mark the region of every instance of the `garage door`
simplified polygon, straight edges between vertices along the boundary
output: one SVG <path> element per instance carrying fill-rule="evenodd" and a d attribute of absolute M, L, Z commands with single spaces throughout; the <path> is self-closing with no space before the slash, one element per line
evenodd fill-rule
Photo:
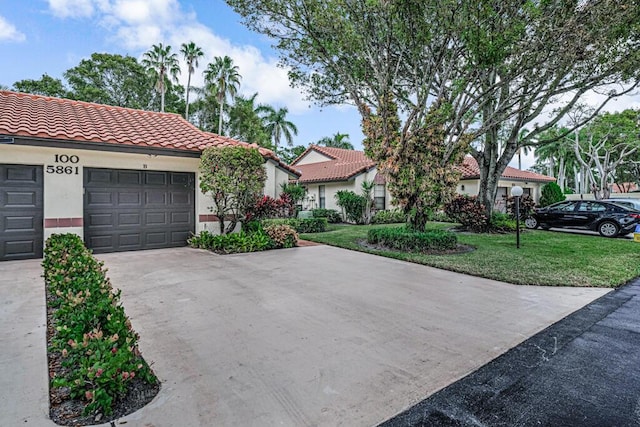
<path fill-rule="evenodd" d="M 84 233 L 86 245 L 97 253 L 172 247 L 186 245 L 186 241 L 195 228 L 195 193 L 194 186 L 196 176 L 192 173 L 84 168 Z"/>
<path fill-rule="evenodd" d="M 42 256 L 43 246 L 43 171 L 42 166 L 14 165 L 0 164 L 0 260 L 12 260 L 38 258 Z"/>

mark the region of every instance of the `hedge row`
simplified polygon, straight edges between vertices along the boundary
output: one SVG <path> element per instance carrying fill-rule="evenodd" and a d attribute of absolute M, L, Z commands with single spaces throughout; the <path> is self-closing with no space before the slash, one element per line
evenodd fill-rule
<path fill-rule="evenodd" d="M 444 250 L 455 249 L 457 246 L 457 238 L 455 234 L 449 231 L 443 230 L 433 230 L 422 232 L 417 232 L 411 231 L 404 227 L 396 228 L 374 228 L 368 231 L 368 242 L 371 244 L 380 244 L 393 249 L 409 252 L 423 252 L 433 250 Z"/>
<path fill-rule="evenodd" d="M 189 239 L 188 243 L 192 247 L 210 250 L 222 254 L 254 252 L 272 249 L 287 248 L 293 247 L 297 245 L 298 236 L 295 230 L 286 224 L 282 223 L 272 223 L 258 226 L 252 225 L 251 231 L 245 231 L 223 235 L 217 235 L 205 230 Z"/>
<path fill-rule="evenodd" d="M 158 381 L 138 350 L 138 336 L 133 330 L 120 302 L 120 290 L 113 290 L 102 263 L 96 260 L 76 234 L 54 234 L 46 242 L 43 264 L 49 306 L 52 310 L 51 322 L 53 329 L 49 351 L 60 355 L 62 368 L 51 380 L 51 388 L 68 388 L 72 398 L 86 400 L 85 414 L 94 413 L 111 414 L 116 400 L 125 396 L 132 378 L 139 378 L 153 385 Z"/>
<path fill-rule="evenodd" d="M 327 231 L 326 230 L 328 223 L 327 218 L 307 218 L 303 219 L 293 218 L 288 218 L 284 219 L 267 219 L 260 221 L 263 227 L 274 224 L 281 224 L 288 225 L 294 229 L 299 233 L 314 233 Z"/>

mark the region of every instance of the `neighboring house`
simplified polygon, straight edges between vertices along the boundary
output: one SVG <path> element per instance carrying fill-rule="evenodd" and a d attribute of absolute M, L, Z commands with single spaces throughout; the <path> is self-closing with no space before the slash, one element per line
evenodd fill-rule
<path fill-rule="evenodd" d="M 105 252 L 183 246 L 190 235 L 206 229 L 217 231 L 216 216 L 211 214 L 212 199 L 199 191 L 199 157 L 204 148 L 212 146 L 241 145 L 249 148 L 249 144 L 201 131 L 178 115 L 145 111 L 6 91 L 0 91 L 0 260 L 35 258 L 42 257 L 43 241 L 53 233 L 71 232 L 82 236 L 87 246 L 97 252 Z M 297 177 L 297 173 L 268 150 L 260 148 L 267 173 L 265 193 L 276 198 L 281 184 Z"/>
<path fill-rule="evenodd" d="M 362 181 L 374 181 L 375 185 L 374 195 L 377 209 L 391 209 L 393 206 L 391 197 L 385 185 L 385 180 L 377 171 L 376 164 L 361 151 L 349 150 L 312 145 L 290 165 L 300 173 L 299 183 L 307 188 L 307 196 L 303 204 L 303 209 L 310 209 L 322 207 L 332 209 L 340 210 L 336 203 L 335 194 L 341 190 L 350 190 L 360 194 Z M 496 209 L 504 210 L 506 198 L 509 194 L 511 187 L 517 185 L 522 187 L 525 195 L 533 197 L 536 202 L 539 198 L 541 186 L 548 182 L 556 181 L 554 178 L 527 171 L 522 171 L 511 167 L 507 167 L 498 185 L 498 195 L 496 199 Z M 460 194 L 477 195 L 479 190 L 480 175 L 477 163 L 473 157 L 467 155 L 459 169 L 462 175 L 456 190 Z"/>
<path fill-rule="evenodd" d="M 510 195 L 511 187 L 518 185 L 523 188 L 523 196 L 531 196 L 536 202 L 540 199 L 541 187 L 548 182 L 555 182 L 555 178 L 507 166 L 498 183 L 498 189 L 494 209 L 505 212 L 506 200 Z M 466 156 L 462 164 L 459 168 L 462 174 L 461 179 L 456 189 L 459 194 L 466 194 L 472 196 L 477 195 L 479 191 L 480 179 L 480 171 L 476 160 L 471 156 Z"/>
<path fill-rule="evenodd" d="M 359 195 L 362 191 L 362 183 L 366 181 L 375 181 L 374 194 L 377 209 L 391 209 L 390 198 L 385 187 L 384 179 L 378 175 L 375 162 L 366 157 L 365 152 L 321 146 L 310 145 L 299 157 L 292 162 L 291 167 L 301 174 L 298 183 L 307 187 L 307 195 L 303 203 L 303 209 L 323 208 L 341 210 L 337 203 L 336 195 L 338 191 L 345 190 L 353 191 Z"/>

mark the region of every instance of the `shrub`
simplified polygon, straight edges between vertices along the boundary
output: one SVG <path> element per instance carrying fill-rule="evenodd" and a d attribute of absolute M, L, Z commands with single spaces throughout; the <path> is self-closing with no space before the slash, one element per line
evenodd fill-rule
<path fill-rule="evenodd" d="M 247 207 L 246 212 L 246 217 L 247 221 L 259 221 L 268 218 L 288 218 L 295 215 L 295 208 L 290 195 L 282 193 L 277 200 L 267 195 L 258 196 L 253 204 Z"/>
<path fill-rule="evenodd" d="M 293 247 L 297 245 L 298 235 L 294 229 L 290 226 L 285 224 L 269 224 L 264 227 L 264 232 L 269 236 L 272 241 L 275 248 L 289 248 Z"/>
<path fill-rule="evenodd" d="M 280 187 L 283 195 L 284 193 L 290 201 L 292 208 L 300 204 L 306 195 L 307 189 L 303 186 L 299 184 L 295 183 L 282 183 Z M 295 216 L 295 210 L 288 216 Z"/>
<path fill-rule="evenodd" d="M 445 212 L 447 216 L 466 227 L 471 231 L 476 232 L 486 231 L 488 223 L 488 219 L 486 214 L 484 205 L 478 202 L 476 196 L 472 197 L 465 195 L 457 195 L 453 200 L 445 205 Z"/>
<path fill-rule="evenodd" d="M 223 235 L 215 235 L 205 230 L 199 234 L 191 237 L 188 241 L 189 245 L 193 247 L 210 250 L 221 254 L 240 253 L 253 252 L 266 250 L 273 248 L 273 243 L 268 235 L 263 230 L 251 233 L 242 232 Z"/>
<path fill-rule="evenodd" d="M 434 211 L 436 212 L 431 212 L 429 215 L 429 221 L 444 222 L 450 222 L 448 223 L 455 222 L 443 211 Z"/>
<path fill-rule="evenodd" d="M 298 218 L 290 218 L 286 219 L 271 219 L 263 220 L 262 223 L 263 227 L 272 224 L 282 224 L 291 226 L 297 233 L 314 233 L 327 231 L 326 230 L 328 223 L 326 218 L 306 218 L 302 219 Z"/>
<path fill-rule="evenodd" d="M 132 329 L 131 324 L 120 303 L 120 291 L 112 288 L 102 263 L 96 260 L 76 234 L 53 234 L 46 242 L 43 263 L 45 281 L 48 293 L 48 304 L 52 311 L 53 335 L 50 342 L 50 351 L 60 354 L 62 369 L 51 379 L 52 388 L 68 388 L 71 397 L 83 399 L 88 402 L 84 410 L 85 414 L 100 412 L 107 415 L 112 413 L 115 401 L 124 396 L 132 379 L 138 377 L 151 384 L 157 381 L 155 376 L 139 352 L 137 342 L 139 337 Z"/>
<path fill-rule="evenodd" d="M 508 214 L 498 212 L 494 212 L 491 217 L 490 223 L 490 227 L 491 231 L 504 232 L 509 232 L 516 231 L 516 222 L 514 218 Z"/>
<path fill-rule="evenodd" d="M 337 204 L 344 210 L 347 221 L 358 224 L 362 224 L 364 221 L 365 208 L 369 202 L 366 197 L 357 194 L 352 191 L 346 190 L 342 190 L 337 192 L 336 196 Z"/>
<path fill-rule="evenodd" d="M 536 205 L 535 201 L 529 196 L 521 196 L 520 199 L 520 204 L 519 208 L 520 216 L 520 221 L 525 219 L 532 214 Z M 515 218 L 515 197 L 508 197 L 506 204 L 506 210 L 508 214 Z"/>
<path fill-rule="evenodd" d="M 423 252 L 433 250 L 437 251 L 455 249 L 457 246 L 457 238 L 455 234 L 449 231 L 443 230 L 430 230 L 422 232 L 415 232 L 411 231 L 405 227 L 397 228 L 374 228 L 368 231 L 368 242 L 372 244 L 380 244 L 396 250 L 411 252 Z"/>
<path fill-rule="evenodd" d="M 315 218 L 326 218 L 329 223 L 338 223 L 342 222 L 342 218 L 339 212 L 333 209 L 328 209 L 312 209 L 312 216 Z"/>
<path fill-rule="evenodd" d="M 539 202 L 540 206 L 543 207 L 565 200 L 566 198 L 561 189 L 555 182 L 549 182 L 542 187 L 541 192 L 541 196 Z"/>
<path fill-rule="evenodd" d="M 376 212 L 371 221 L 372 224 L 381 224 L 402 223 L 406 223 L 408 217 L 402 211 L 398 209 L 392 210 L 381 210 Z"/>

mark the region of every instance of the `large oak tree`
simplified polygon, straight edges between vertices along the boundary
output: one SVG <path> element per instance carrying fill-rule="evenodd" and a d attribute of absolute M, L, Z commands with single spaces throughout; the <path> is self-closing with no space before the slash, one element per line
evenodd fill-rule
<path fill-rule="evenodd" d="M 491 211 L 497 190 L 498 179 L 520 146 L 532 143 L 539 133 L 558 123 L 588 92 L 599 91 L 604 99 L 594 110 L 594 115 L 610 99 L 631 91 L 638 83 L 640 7 L 637 0 L 527 1 L 439 0 L 226 0 L 243 18 L 247 26 L 274 39 L 284 66 L 289 68 L 292 83 L 305 89 L 310 97 L 321 104 L 352 103 L 366 121 L 373 110 L 388 135 L 381 145 L 388 148 L 394 138 L 396 113 L 401 117 L 399 140 L 393 144 L 401 150 L 426 126 L 440 128 L 443 139 L 440 159 L 432 165 L 447 172 L 460 146 L 472 141 L 470 150 L 480 166 L 481 182 L 479 200 Z M 398 105 L 398 111 L 383 112 L 381 105 L 390 100 Z M 438 110 L 432 116 L 440 119 L 427 123 L 427 114 L 433 106 Z M 382 157 L 374 159 L 384 162 L 390 150 L 378 150 Z M 520 130 L 529 127 L 530 131 L 523 139 Z"/>

